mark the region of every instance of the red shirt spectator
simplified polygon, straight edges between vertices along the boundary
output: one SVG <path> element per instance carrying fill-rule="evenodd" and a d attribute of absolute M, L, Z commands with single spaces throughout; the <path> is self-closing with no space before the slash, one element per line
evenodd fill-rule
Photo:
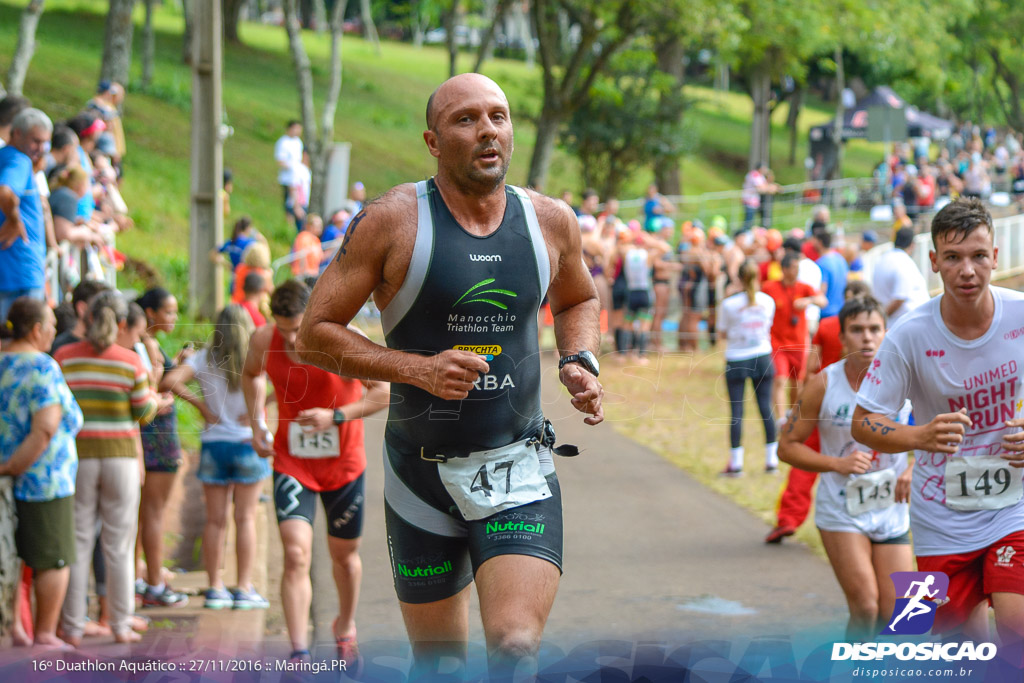
<path fill-rule="evenodd" d="M 818 329 L 812 340 L 812 344 L 821 348 L 821 369 L 839 361 L 842 357 L 842 344 L 839 339 L 840 326 L 838 316 L 833 316 L 821 319 Z"/>

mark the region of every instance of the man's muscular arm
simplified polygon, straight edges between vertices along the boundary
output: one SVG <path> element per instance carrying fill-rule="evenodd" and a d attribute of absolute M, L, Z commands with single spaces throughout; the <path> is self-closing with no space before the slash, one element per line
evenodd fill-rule
<path fill-rule="evenodd" d="M 383 310 L 400 288 L 410 261 L 416 230 L 416 200 L 412 184 L 396 188 L 369 205 L 352 220 L 338 254 L 319 279 L 308 304 L 296 342 L 296 349 L 303 361 L 340 375 L 364 379 L 411 384 L 448 401 L 466 398 L 474 380 L 490 368 L 476 353 L 448 350 L 433 356 L 424 356 L 382 347 L 346 327 L 373 292 L 378 306 Z"/>
<path fill-rule="evenodd" d="M 851 432 L 855 440 L 873 449 L 887 453 L 897 453 L 914 450 L 952 454 L 957 452 L 971 421 L 965 412 L 939 414 L 926 424 L 911 426 L 899 424 L 883 415 L 871 412 L 858 404 L 852 417 Z"/>
<path fill-rule="evenodd" d="M 552 280 L 547 291 L 554 322 L 554 329 L 560 356 L 570 355 L 585 349 L 597 355 L 600 350 L 600 303 L 595 285 L 582 260 L 580 231 L 575 217 L 565 204 L 531 193 L 552 259 Z M 603 420 L 603 410 L 601 404 L 603 389 L 597 379 L 577 363 L 569 363 L 560 371 L 560 379 L 573 397 L 572 404 L 576 409 L 588 414 L 585 423 L 595 425 Z"/>

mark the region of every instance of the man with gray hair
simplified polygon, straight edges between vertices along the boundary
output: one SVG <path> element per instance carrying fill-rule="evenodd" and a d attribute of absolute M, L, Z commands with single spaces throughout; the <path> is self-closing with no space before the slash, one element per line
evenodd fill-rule
<path fill-rule="evenodd" d="M 28 108 L 21 111 L 12 122 L 9 144 L 0 149 L 0 321 L 5 321 L 11 304 L 20 296 L 31 296 L 43 300 L 45 278 L 44 263 L 46 239 L 42 204 L 37 184 L 34 178 L 34 166 L 41 161 L 49 146 L 53 126 L 47 115 L 38 109 Z"/>

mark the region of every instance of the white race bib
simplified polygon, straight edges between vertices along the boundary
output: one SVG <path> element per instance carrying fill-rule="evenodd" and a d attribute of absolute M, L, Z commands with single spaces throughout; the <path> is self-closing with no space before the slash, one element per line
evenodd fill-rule
<path fill-rule="evenodd" d="M 482 519 L 505 510 L 548 498 L 552 495 L 540 467 L 536 445 L 527 439 L 502 448 L 475 452 L 464 458 L 452 458 L 443 463 L 438 463 L 438 471 L 442 482 L 467 521 Z"/>
<path fill-rule="evenodd" d="M 297 458 L 331 458 L 340 456 L 340 442 L 338 428 L 334 426 L 322 431 L 307 432 L 296 422 L 289 422 L 288 441 L 290 455 Z"/>
<path fill-rule="evenodd" d="M 870 511 L 888 508 L 895 503 L 895 492 L 897 476 L 895 471 L 892 467 L 852 477 L 845 487 L 847 512 L 852 516 L 860 515 Z"/>
<path fill-rule="evenodd" d="M 945 468 L 945 481 L 946 507 L 955 510 L 966 511 L 999 509 L 1013 505 L 1021 499 L 1024 492 L 1020 470 L 1010 466 L 1009 462 L 996 456 L 976 456 L 972 457 L 952 456 L 947 461 Z"/>

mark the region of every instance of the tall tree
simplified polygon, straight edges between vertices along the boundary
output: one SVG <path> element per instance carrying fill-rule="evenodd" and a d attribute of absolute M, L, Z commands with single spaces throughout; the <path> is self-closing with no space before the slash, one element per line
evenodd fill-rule
<path fill-rule="evenodd" d="M 375 52 L 379 57 L 381 53 L 380 41 L 375 24 L 370 0 L 360 0 L 360 16 L 363 27 L 364 38 L 374 46 Z"/>
<path fill-rule="evenodd" d="M 100 73 L 100 79 L 124 84 L 128 83 L 131 60 L 132 39 L 133 31 L 132 11 L 136 0 L 109 0 L 109 8 L 106 19 L 104 45 Z"/>
<path fill-rule="evenodd" d="M 537 122 L 536 142 L 532 154 L 527 184 L 543 192 L 551 158 L 560 129 L 581 105 L 597 77 L 607 65 L 610 58 L 642 28 L 653 3 L 646 0 L 533 0 L 531 8 L 533 22 L 539 44 L 543 88 L 542 107 Z M 570 39 L 569 32 L 564 30 L 566 16 L 578 30 L 578 39 Z"/>
<path fill-rule="evenodd" d="M 450 4 L 444 9 L 442 16 L 443 24 L 445 31 L 445 42 L 449 57 L 449 78 L 453 77 L 458 74 L 457 66 L 458 48 L 456 40 L 456 35 L 460 14 L 460 0 L 449 0 Z"/>
<path fill-rule="evenodd" d="M 182 37 L 182 62 L 187 65 L 190 65 L 192 61 L 192 52 L 194 32 L 194 4 L 196 0 L 182 0 L 182 6 L 184 23 L 184 27 Z"/>
<path fill-rule="evenodd" d="M 35 37 L 39 19 L 43 11 L 44 0 L 30 0 L 22 14 L 19 26 L 18 38 L 11 64 L 7 76 L 7 89 L 10 94 L 18 95 L 22 94 L 23 86 L 35 48 Z"/>
<path fill-rule="evenodd" d="M 348 0 L 336 0 L 332 8 L 329 22 L 331 39 L 329 80 L 318 125 L 314 103 L 313 81 L 311 64 L 302 40 L 297 5 L 297 0 L 284 0 L 285 28 L 296 74 L 298 94 L 306 148 L 310 153 L 312 178 L 310 210 L 320 213 L 324 212 L 325 185 L 329 155 L 333 141 L 335 115 L 342 84 L 342 62 L 341 45 L 343 30 L 343 20 Z"/>
<path fill-rule="evenodd" d="M 648 38 L 613 56 L 607 69 L 596 79 L 585 100 L 570 119 L 565 139 L 567 148 L 579 157 L 585 184 L 598 190 L 602 197 L 617 196 L 623 183 L 640 167 L 654 163 L 659 157 L 678 160 L 693 145 L 683 126 L 683 121 L 674 107 L 664 106 L 668 97 L 684 97 L 676 80 L 660 69 Z"/>
<path fill-rule="evenodd" d="M 222 13 L 224 24 L 223 29 L 225 40 L 234 43 L 241 43 L 239 28 L 241 13 L 248 1 L 249 0 L 222 0 Z"/>
<path fill-rule="evenodd" d="M 142 67 L 141 86 L 146 87 L 152 82 L 155 57 L 155 37 L 153 25 L 153 20 L 154 6 L 157 0 L 144 0 L 145 6 L 145 16 L 143 28 L 143 44 Z"/>
<path fill-rule="evenodd" d="M 738 6 L 747 21 L 747 28 L 739 37 L 734 57 L 737 74 L 745 84 L 753 102 L 750 148 L 748 158 L 748 167 L 753 168 L 762 163 L 770 163 L 770 146 L 772 102 L 772 84 L 787 75 L 798 81 L 803 79 L 807 63 L 811 57 L 833 47 L 836 41 L 831 23 L 832 5 L 838 0 L 825 0 L 825 5 L 811 0 L 777 0 L 767 3 L 756 0 L 739 0 Z"/>
<path fill-rule="evenodd" d="M 492 13 L 486 30 L 477 50 L 476 60 L 472 71 L 479 73 L 484 62 L 492 52 L 496 33 L 503 20 L 513 0 L 496 0 L 490 4 Z"/>

